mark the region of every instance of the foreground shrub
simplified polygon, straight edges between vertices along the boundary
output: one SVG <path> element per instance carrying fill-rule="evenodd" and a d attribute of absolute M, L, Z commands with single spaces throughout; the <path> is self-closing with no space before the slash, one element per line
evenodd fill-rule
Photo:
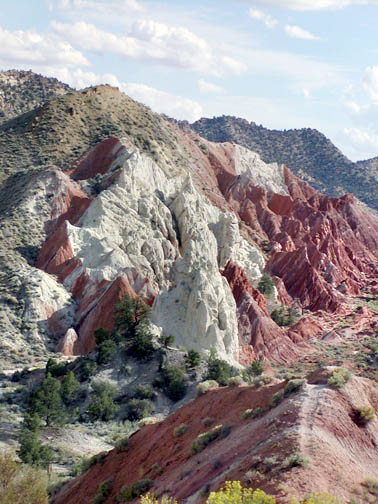
<path fill-rule="evenodd" d="M 258 407 L 254 409 L 248 409 L 243 412 L 242 417 L 243 420 L 252 418 L 252 419 L 262 415 L 268 411 L 260 407 Z"/>
<path fill-rule="evenodd" d="M 218 388 L 219 386 L 218 382 L 214 380 L 206 380 L 206 381 L 199 383 L 196 388 L 197 394 L 198 395 L 202 395 L 206 393 L 210 388 Z"/>
<path fill-rule="evenodd" d="M 306 383 L 306 379 L 291 379 L 286 385 L 284 391 L 284 395 L 286 396 L 299 391 L 303 388 Z"/>
<path fill-rule="evenodd" d="M 357 422 L 361 425 L 365 425 L 369 422 L 374 419 L 375 415 L 375 411 L 373 407 L 369 406 L 362 406 L 356 410 L 356 414 Z"/>
<path fill-rule="evenodd" d="M 338 368 L 332 372 L 332 374 L 328 380 L 328 385 L 332 387 L 340 388 L 344 386 L 349 380 L 351 376 L 351 375 L 350 371 L 344 368 Z"/>
<path fill-rule="evenodd" d="M 258 489 L 254 491 L 250 488 L 242 488 L 240 481 L 226 481 L 225 487 L 216 492 L 211 492 L 205 504 L 275 504 L 275 500 L 274 497 L 270 496 L 263 491 Z"/>
<path fill-rule="evenodd" d="M 290 455 L 283 461 L 282 466 L 284 468 L 303 467 L 308 467 L 310 463 L 310 459 L 306 457 L 300 453 L 294 453 Z"/>
<path fill-rule="evenodd" d="M 203 450 L 211 443 L 218 439 L 222 439 L 228 436 L 231 430 L 229 426 L 218 425 L 209 431 L 201 434 L 192 442 L 191 450 L 190 454 L 194 455 L 201 452 Z"/>
<path fill-rule="evenodd" d="M 47 504 L 48 500 L 47 483 L 48 485 L 46 473 L 29 466 L 25 466 L 17 463 L 13 454 L 9 451 L 0 451 L 0 500 L 1 504 Z"/>
<path fill-rule="evenodd" d="M 168 397 L 174 401 L 177 401 L 181 399 L 185 396 L 187 389 L 187 380 L 186 375 L 180 367 L 176 366 L 172 366 L 170 367 L 166 367 L 162 369 L 161 374 L 163 381 L 163 389 L 165 393 Z"/>
<path fill-rule="evenodd" d="M 227 385 L 232 373 L 232 368 L 230 364 L 223 360 L 218 358 L 214 358 L 209 360 L 208 367 L 208 373 L 206 378 L 209 380 L 216 380 L 219 384 L 224 386 Z"/>
<path fill-rule="evenodd" d="M 127 450 L 129 446 L 129 439 L 130 438 L 126 437 L 118 440 L 117 441 L 115 444 L 115 448 L 117 453 L 125 451 L 127 451 Z"/>
<path fill-rule="evenodd" d="M 141 495 L 140 504 L 178 504 L 176 500 L 167 496 L 163 496 L 161 500 L 160 501 L 154 496 L 148 493 L 146 495 L 142 496 Z"/>
<path fill-rule="evenodd" d="M 121 489 L 117 497 L 117 502 L 119 503 L 128 502 L 135 499 L 149 491 L 151 489 L 153 482 L 151 479 L 143 479 L 145 480 L 140 480 L 128 486 L 124 485 Z"/>
<path fill-rule="evenodd" d="M 112 486 L 112 480 L 108 479 L 99 484 L 98 491 L 94 497 L 91 502 L 91 504 L 102 504 L 106 499 L 111 492 Z"/>
<path fill-rule="evenodd" d="M 178 426 L 179 427 L 174 428 L 173 432 L 173 436 L 176 438 L 177 438 L 183 435 L 187 432 L 188 428 L 189 427 L 185 424 L 183 423 Z"/>

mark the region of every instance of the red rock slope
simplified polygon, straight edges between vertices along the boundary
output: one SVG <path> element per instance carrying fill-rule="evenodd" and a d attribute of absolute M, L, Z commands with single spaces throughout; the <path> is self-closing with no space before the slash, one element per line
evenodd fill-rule
<path fill-rule="evenodd" d="M 326 371 L 313 376 L 301 391 L 289 395 L 278 405 L 259 417 L 246 419 L 241 418 L 246 409 L 268 408 L 273 394 L 283 389 L 284 382 L 258 389 L 250 387 L 213 389 L 182 408 L 160 423 L 146 426 L 130 437 L 128 451 L 111 451 L 107 457 L 64 487 L 54 500 L 54 504 L 89 504 L 98 490 L 99 484 L 108 479 L 112 481 L 112 491 L 105 504 L 114 503 L 123 485 L 130 485 L 140 480 L 149 478 L 153 480 L 152 491 L 157 495 L 168 494 L 175 497 L 181 502 L 204 503 L 208 491 L 217 489 L 227 480 L 241 480 L 245 485 L 261 488 L 277 497 L 277 503 L 288 503 L 292 494 L 302 498 L 307 492 L 326 491 L 346 499 L 368 478 L 378 478 L 378 420 L 374 419 L 366 427 L 355 424 L 353 413 L 360 406 L 369 405 L 378 410 L 378 392 L 374 383 L 354 376 L 343 389 L 331 389 L 324 384 Z M 199 453 L 191 455 L 191 445 L 198 435 L 220 425 L 227 429 L 225 437 L 215 440 Z M 290 466 L 287 457 L 297 453 L 308 459 L 308 467 Z M 183 433 L 175 436 L 175 429 L 181 426 Z"/>

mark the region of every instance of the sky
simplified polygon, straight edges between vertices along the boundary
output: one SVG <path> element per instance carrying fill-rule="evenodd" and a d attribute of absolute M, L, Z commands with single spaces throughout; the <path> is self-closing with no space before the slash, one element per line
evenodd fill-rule
<path fill-rule="evenodd" d="M 322 132 L 347 156 L 354 161 L 378 156 L 378 0 L 13 0 L 0 0 L 0 69 L 24 69 L 54 77 L 78 89 L 104 82 L 116 86 L 133 98 L 172 117 L 194 121 L 202 117 L 229 115 L 240 117 L 272 129 L 315 128 Z"/>

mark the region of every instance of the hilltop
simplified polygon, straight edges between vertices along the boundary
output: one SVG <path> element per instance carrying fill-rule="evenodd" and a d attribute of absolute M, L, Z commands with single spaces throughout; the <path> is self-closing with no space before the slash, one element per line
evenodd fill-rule
<path fill-rule="evenodd" d="M 41 105 L 53 97 L 67 93 L 71 89 L 68 85 L 61 82 L 55 78 L 48 78 L 30 71 L 7 70 L 0 72 L 0 121 L 4 121 L 25 113 Z"/>

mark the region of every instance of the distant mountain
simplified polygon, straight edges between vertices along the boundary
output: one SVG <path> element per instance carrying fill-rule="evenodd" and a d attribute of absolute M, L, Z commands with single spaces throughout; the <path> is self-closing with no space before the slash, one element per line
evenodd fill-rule
<path fill-rule="evenodd" d="M 261 158 L 267 163 L 276 162 L 285 164 L 296 174 L 308 182 L 318 190 L 333 196 L 339 196 L 346 193 L 353 193 L 362 201 L 374 209 L 378 210 L 378 185 L 377 172 L 378 158 L 357 163 L 351 161 L 321 133 L 314 129 L 270 130 L 247 120 L 230 116 L 222 116 L 211 119 L 203 118 L 190 125 L 194 130 L 203 137 L 211 141 L 218 142 L 233 141 L 260 154 Z"/>
<path fill-rule="evenodd" d="M 46 101 L 58 95 L 64 94 L 71 90 L 69 86 L 61 82 L 54 78 L 48 78 L 30 71 L 7 70 L 0 73 L 0 121 L 7 120 L 29 111 L 41 105 Z"/>

